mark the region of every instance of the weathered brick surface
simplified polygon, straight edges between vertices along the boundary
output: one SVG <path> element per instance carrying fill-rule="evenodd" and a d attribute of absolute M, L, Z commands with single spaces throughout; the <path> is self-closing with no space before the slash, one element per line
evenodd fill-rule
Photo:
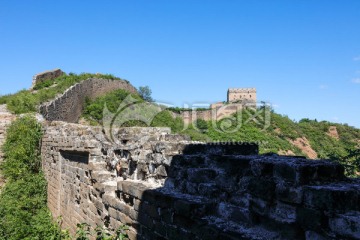
<path fill-rule="evenodd" d="M 61 69 L 53 69 L 55 70 L 51 70 L 40 73 L 33 76 L 33 79 L 31 89 L 35 87 L 38 84 L 44 82 L 44 81 L 53 79 L 58 77 L 64 74 Z"/>
<path fill-rule="evenodd" d="M 116 80 L 102 79 L 92 78 L 76 84 L 65 91 L 61 96 L 50 102 L 43 104 L 40 108 L 40 113 L 44 116 L 46 120 L 55 121 L 59 121 L 74 122 L 78 121 L 83 109 L 85 102 L 86 98 L 90 98 L 92 99 L 109 92 L 118 89 L 123 89 L 128 91 L 131 93 L 137 93 L 137 90 L 129 83 L 123 80 Z"/>
<path fill-rule="evenodd" d="M 107 141 L 100 128 L 96 128 L 61 122 L 52 122 L 47 126 L 42 145 L 43 166 L 48 182 L 48 205 L 54 216 L 62 216 L 65 225 L 74 233 L 76 223 L 87 222 L 93 227 L 106 224 L 111 231 L 124 224 L 128 224 L 130 239 L 299 239 L 359 239 L 360 183 L 344 177 L 343 169 L 340 165 L 330 162 L 275 156 L 266 156 L 256 155 L 257 147 L 253 145 L 246 147 L 194 144 L 185 137 L 171 135 L 168 128 L 126 128 L 117 130 L 117 144 Z"/>
<path fill-rule="evenodd" d="M 2 147 L 5 141 L 6 135 L 6 131 L 11 122 L 15 120 L 16 116 L 12 114 L 7 110 L 6 105 L 0 105 L 0 164 L 2 163 L 4 155 L 2 151 Z M 2 185 L 3 185 L 4 181 L 3 177 L 0 171 L 0 189 Z"/>

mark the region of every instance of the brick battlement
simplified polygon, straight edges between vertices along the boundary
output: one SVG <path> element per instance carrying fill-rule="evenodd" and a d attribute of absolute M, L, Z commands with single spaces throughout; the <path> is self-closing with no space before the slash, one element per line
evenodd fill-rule
<path fill-rule="evenodd" d="M 99 128 L 53 121 L 46 129 L 42 144 L 42 156 L 44 172 L 48 181 L 48 197 L 49 207 L 54 216 L 62 216 L 64 224 L 74 234 L 76 223 L 87 222 L 93 227 L 107 223 L 109 229 L 113 230 L 124 223 L 130 227 L 130 239 L 341 239 L 360 239 L 360 183 L 356 180 L 346 179 L 342 165 L 325 160 L 308 160 L 304 158 L 257 155 L 258 147 L 254 144 L 225 145 L 219 144 L 215 145 L 190 142 L 187 137 L 171 134 L 169 128 L 126 128 L 114 130 L 114 137 L 118 140 L 116 144 L 109 141 Z"/>

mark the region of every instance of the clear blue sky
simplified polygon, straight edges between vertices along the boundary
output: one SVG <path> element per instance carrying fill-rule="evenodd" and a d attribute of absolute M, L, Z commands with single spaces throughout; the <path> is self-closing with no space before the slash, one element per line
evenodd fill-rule
<path fill-rule="evenodd" d="M 0 94 L 12 93 L 30 86 L 33 74 L 49 69 L 60 68 L 67 72 L 93 72 L 110 73 L 129 80 L 135 87 L 149 85 L 156 100 L 180 106 L 184 104 L 207 103 L 226 100 L 226 92 L 228 87 L 257 87 L 258 99 L 273 103 L 276 111 L 297 120 L 305 117 L 338 122 L 360 127 L 360 0 L 288 0 L 284 1 L 252 0 L 190 0 L 84 1 L 32 1 L 0 0 Z"/>

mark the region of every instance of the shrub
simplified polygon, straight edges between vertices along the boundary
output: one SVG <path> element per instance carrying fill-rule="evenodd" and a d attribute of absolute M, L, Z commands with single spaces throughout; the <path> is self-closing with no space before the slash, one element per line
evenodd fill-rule
<path fill-rule="evenodd" d="M 47 196 L 46 192 L 47 184 L 42 174 L 27 174 L 21 179 L 8 182 L 2 191 L 0 198 L 0 230 L 0 239 L 18 240 L 19 239 L 50 239 L 55 236 L 61 237 L 62 233 L 57 225 L 53 223 L 51 215 L 47 208 L 46 203 Z"/>
<path fill-rule="evenodd" d="M 197 119 L 195 123 L 195 126 L 202 132 L 206 132 L 208 129 L 208 124 L 205 120 L 201 119 Z"/>
<path fill-rule="evenodd" d="M 30 112 L 34 112 L 36 111 L 36 107 L 39 103 L 39 101 L 37 97 L 29 91 L 25 90 L 23 90 L 12 96 L 9 96 L 6 102 L 7 104 L 7 108 L 11 111 L 16 114 L 20 114 Z"/>
<path fill-rule="evenodd" d="M 28 116 L 17 119 L 11 124 L 7 131 L 7 137 L 5 142 L 3 146 L 3 151 L 5 156 L 5 160 L 1 167 L 5 177 L 9 179 L 17 180 L 30 173 L 35 174 L 39 173 L 41 169 L 40 150 L 40 144 L 42 133 L 41 125 L 37 122 L 35 118 Z"/>
<path fill-rule="evenodd" d="M 47 198 L 47 184 L 40 168 L 40 140 L 42 136 L 42 132 L 41 127 L 33 117 L 27 116 L 18 119 L 11 124 L 7 132 L 7 137 L 3 149 L 5 155 L 4 162 L 1 166 L 5 176 L 8 180 L 0 195 L 0 239 L 8 239 L 12 240 L 23 239 L 60 239 L 65 236 L 56 223 L 53 223 L 51 215 L 47 208 L 46 202 Z"/>
<path fill-rule="evenodd" d="M 36 84 L 33 88 L 35 90 L 37 90 L 49 87 L 53 85 L 55 81 L 56 80 L 52 79 L 50 80 L 46 80 L 42 82 Z"/>
<path fill-rule="evenodd" d="M 93 123 L 102 124 L 104 107 L 106 106 L 109 111 L 113 113 L 117 113 L 119 107 L 124 99 L 130 95 L 130 93 L 125 90 L 121 89 L 117 89 L 105 95 L 99 97 L 93 100 L 89 99 L 86 100 L 83 113 L 82 116 L 86 119 L 93 122 Z M 132 94 L 131 93 L 131 97 L 132 97 L 141 103 L 143 101 L 138 95 Z"/>

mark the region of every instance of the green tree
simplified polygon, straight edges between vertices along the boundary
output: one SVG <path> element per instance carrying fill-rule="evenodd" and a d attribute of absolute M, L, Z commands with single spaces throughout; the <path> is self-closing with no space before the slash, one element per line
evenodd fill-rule
<path fill-rule="evenodd" d="M 153 102 L 154 100 L 151 95 L 152 95 L 152 92 L 150 88 L 148 87 L 150 86 L 140 86 L 138 90 L 139 95 L 146 101 L 149 102 Z"/>

